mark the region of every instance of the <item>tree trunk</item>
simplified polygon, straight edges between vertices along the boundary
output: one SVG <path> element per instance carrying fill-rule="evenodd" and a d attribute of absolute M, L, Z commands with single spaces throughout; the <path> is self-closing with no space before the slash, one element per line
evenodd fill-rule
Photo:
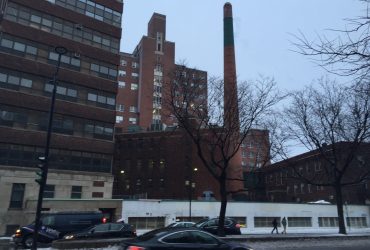
<path fill-rule="evenodd" d="M 225 218 L 227 203 L 226 181 L 226 177 L 224 178 L 223 174 L 220 178 L 220 190 L 221 202 L 221 206 L 219 216 L 219 221 L 217 233 L 218 236 L 225 236 L 224 226 Z"/>
<path fill-rule="evenodd" d="M 338 217 L 339 229 L 339 233 L 342 234 L 347 234 L 346 232 L 346 228 L 344 220 L 343 202 L 342 191 L 342 187 L 340 183 L 336 183 L 335 189 L 336 195 Z"/>

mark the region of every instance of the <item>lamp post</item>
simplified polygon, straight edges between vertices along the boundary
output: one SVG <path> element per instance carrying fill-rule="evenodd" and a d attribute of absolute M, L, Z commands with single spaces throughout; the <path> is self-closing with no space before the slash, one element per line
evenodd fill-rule
<path fill-rule="evenodd" d="M 190 180 L 186 180 L 184 185 L 188 187 L 189 197 L 189 221 L 193 220 L 192 219 L 192 215 L 191 213 L 192 207 L 192 193 L 194 188 L 195 190 L 195 182 L 193 182 L 193 172 L 195 172 L 199 169 L 195 168 L 191 170 L 190 176 Z"/>
<path fill-rule="evenodd" d="M 39 184 L 39 191 L 36 211 L 34 232 L 33 239 L 32 249 L 37 250 L 37 241 L 39 233 L 41 212 L 43 199 L 43 195 L 47 179 L 48 171 L 48 165 L 50 142 L 52 129 L 53 117 L 55 101 L 57 82 L 57 78 L 60 66 L 61 58 L 63 54 L 67 53 L 67 49 L 58 45 L 55 49 L 55 51 L 58 55 L 57 66 L 56 64 L 56 69 L 53 75 L 53 79 L 49 82 L 53 84 L 53 88 L 50 106 L 49 113 L 48 125 L 46 141 L 44 156 L 38 158 L 41 162 L 38 167 L 42 170 L 41 175 L 41 179 L 37 181 Z"/>

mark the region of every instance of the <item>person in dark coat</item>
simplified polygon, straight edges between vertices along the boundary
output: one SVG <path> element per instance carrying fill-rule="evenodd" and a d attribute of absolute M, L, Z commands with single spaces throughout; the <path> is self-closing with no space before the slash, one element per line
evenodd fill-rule
<path fill-rule="evenodd" d="M 277 226 L 278 224 L 276 218 L 274 218 L 273 222 L 272 220 L 273 229 L 271 233 L 272 235 L 274 231 L 275 229 L 277 234 L 278 234 L 278 230 Z"/>
<path fill-rule="evenodd" d="M 286 231 L 287 221 L 285 217 L 284 217 L 281 222 L 281 223 L 283 226 L 283 230 L 282 234 L 284 234 L 285 233 L 286 235 Z"/>

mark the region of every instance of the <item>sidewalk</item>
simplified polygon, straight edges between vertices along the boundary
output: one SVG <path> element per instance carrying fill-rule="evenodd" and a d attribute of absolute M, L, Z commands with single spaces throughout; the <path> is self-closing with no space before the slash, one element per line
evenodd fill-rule
<path fill-rule="evenodd" d="M 252 241 L 250 242 L 259 241 L 268 241 L 289 240 L 312 239 L 323 239 L 327 238 L 334 239 L 338 238 L 342 239 L 351 238 L 351 239 L 356 238 L 370 238 L 370 232 L 364 233 L 349 233 L 346 235 L 335 233 L 330 233 L 326 234 L 320 233 L 298 233 L 276 234 L 251 234 L 233 235 L 229 235 L 225 237 L 220 237 L 227 241 Z"/>

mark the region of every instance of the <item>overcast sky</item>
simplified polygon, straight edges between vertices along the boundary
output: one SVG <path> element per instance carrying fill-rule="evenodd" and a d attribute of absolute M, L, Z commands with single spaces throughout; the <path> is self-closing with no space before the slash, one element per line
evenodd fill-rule
<path fill-rule="evenodd" d="M 357 0 L 237 0 L 229 0 L 233 7 L 235 45 L 238 80 L 249 80 L 256 79 L 259 75 L 274 77 L 281 89 L 299 89 L 326 73 L 307 58 L 292 51 L 294 48 L 290 42 L 295 39 L 292 35 L 301 31 L 310 38 L 315 38 L 316 34 L 322 34 L 330 32 L 326 29 L 344 29 L 346 24 L 345 18 L 353 18 L 364 14 L 364 5 Z M 208 76 L 223 76 L 223 6 L 226 1 L 216 0 L 124 0 L 123 21 L 123 31 L 121 43 L 121 51 L 131 53 L 143 35 L 147 34 L 147 24 L 154 12 L 166 15 L 167 25 L 166 35 L 168 40 L 176 43 L 176 63 L 185 59 L 189 66 L 208 71 Z"/>

